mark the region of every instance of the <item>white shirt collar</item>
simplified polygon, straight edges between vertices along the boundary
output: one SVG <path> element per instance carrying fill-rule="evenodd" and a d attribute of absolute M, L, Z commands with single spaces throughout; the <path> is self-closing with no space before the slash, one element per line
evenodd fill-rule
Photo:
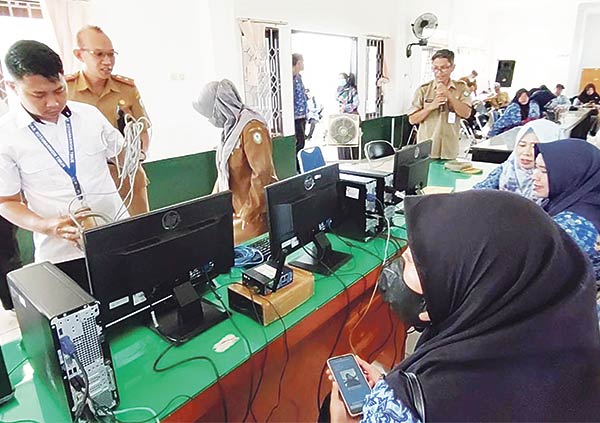
<path fill-rule="evenodd" d="M 46 123 L 30 114 L 21 104 L 16 111 L 16 123 L 18 128 L 22 129 L 27 127 L 33 122 L 44 124 Z M 61 113 L 62 116 L 59 116 L 59 120 L 71 116 L 73 111 L 69 108 L 67 104 Z"/>

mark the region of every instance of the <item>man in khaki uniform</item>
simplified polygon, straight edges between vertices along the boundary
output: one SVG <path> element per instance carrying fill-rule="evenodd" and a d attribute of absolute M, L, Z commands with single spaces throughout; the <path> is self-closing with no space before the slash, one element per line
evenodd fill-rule
<path fill-rule="evenodd" d="M 510 99 L 508 93 L 501 91 L 501 85 L 495 82 L 494 87 L 495 94 L 487 100 L 491 104 L 494 109 L 499 109 L 505 107 L 510 103 Z"/>
<path fill-rule="evenodd" d="M 74 49 L 74 54 L 83 65 L 83 70 L 77 73 L 65 76 L 68 86 L 69 99 L 89 104 L 97 107 L 113 126 L 118 129 L 119 110 L 137 119 L 147 116 L 141 101 L 140 95 L 132 79 L 112 74 L 116 54 L 111 41 L 98 26 L 88 26 L 81 29 L 77 34 L 78 49 Z M 133 194 L 128 210 L 132 217 L 149 211 L 147 189 L 148 181 L 141 163 L 134 178 Z M 145 160 L 149 145 L 149 139 L 146 127 L 141 135 L 141 160 Z M 130 189 L 129 179 L 126 178 L 119 192 L 121 198 L 125 201 Z M 118 188 L 119 182 L 117 168 L 114 164 L 110 164 L 111 175 Z"/>
<path fill-rule="evenodd" d="M 454 69 L 454 53 L 449 50 L 443 49 L 436 52 L 432 58 L 432 66 L 435 79 L 419 87 L 416 92 L 408 113 L 410 124 L 420 124 L 416 141 L 421 142 L 429 139 L 433 139 L 431 158 L 455 159 L 459 151 L 459 141 L 460 119 L 467 119 L 471 113 L 470 91 L 464 81 L 455 81 L 450 78 L 451 74 Z"/>

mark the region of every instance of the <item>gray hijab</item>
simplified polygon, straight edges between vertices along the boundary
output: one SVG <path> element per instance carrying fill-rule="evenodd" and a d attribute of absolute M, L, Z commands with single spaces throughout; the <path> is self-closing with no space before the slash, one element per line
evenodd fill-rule
<path fill-rule="evenodd" d="M 265 119 L 258 113 L 246 107 L 233 83 L 226 79 L 210 82 L 203 88 L 197 100 L 192 103 L 194 109 L 208 119 L 210 123 L 219 128 L 223 128 L 221 143 L 218 144 L 216 154 L 216 162 L 218 174 L 218 185 L 219 191 L 229 190 L 229 171 L 228 160 L 234 149 L 238 147 L 243 129 L 251 120 L 257 120 L 267 126 Z"/>

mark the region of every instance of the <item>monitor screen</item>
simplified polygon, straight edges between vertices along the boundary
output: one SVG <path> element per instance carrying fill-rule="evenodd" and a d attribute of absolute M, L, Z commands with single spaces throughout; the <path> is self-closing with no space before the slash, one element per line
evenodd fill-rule
<path fill-rule="evenodd" d="M 289 264 L 317 273 L 328 274 L 343 263 L 338 262 L 338 252 L 333 251 L 326 238 L 322 235 L 336 225 L 341 216 L 341 210 L 338 198 L 337 186 L 339 179 L 339 166 L 335 164 L 313 170 L 270 185 L 265 190 L 267 204 L 271 250 L 271 257 L 276 260 L 300 248 L 305 248 L 307 256 L 299 259 Z M 315 242 L 315 246 L 307 246 L 311 242 Z"/>
<path fill-rule="evenodd" d="M 101 304 L 101 317 L 105 325 L 109 326 L 170 297 L 177 286 L 190 281 L 201 291 L 209 287 L 203 282 L 219 274 L 228 273 L 233 265 L 233 233 L 231 192 L 225 192 L 166 207 L 149 213 L 84 232 L 84 240 L 90 292 Z"/>

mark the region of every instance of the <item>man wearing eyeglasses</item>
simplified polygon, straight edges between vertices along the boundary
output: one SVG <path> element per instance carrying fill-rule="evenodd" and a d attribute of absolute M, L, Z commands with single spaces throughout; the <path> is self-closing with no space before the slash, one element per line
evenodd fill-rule
<path fill-rule="evenodd" d="M 79 72 L 65 77 L 67 82 L 69 99 L 96 106 L 114 127 L 123 132 L 124 121 L 122 116 L 127 113 L 136 119 L 147 116 L 138 91 L 132 79 L 112 73 L 117 53 L 114 49 L 111 41 L 101 28 L 94 26 L 87 26 L 79 30 L 76 37 L 78 48 L 73 51 L 74 55 L 83 64 L 83 69 Z M 148 180 L 141 164 L 134 178 L 133 194 L 128 209 L 130 216 L 138 215 L 149 211 L 147 190 Z M 141 135 L 141 161 L 145 160 L 149 145 L 149 139 L 146 127 Z M 124 201 L 128 200 L 128 194 L 131 189 L 128 178 L 126 178 L 119 192 Z M 120 185 L 117 167 L 111 163 L 109 167 L 116 186 Z"/>
<path fill-rule="evenodd" d="M 429 139 L 433 139 L 431 158 L 455 159 L 459 152 L 459 141 L 460 119 L 467 119 L 471 113 L 470 91 L 464 81 L 456 81 L 451 79 L 451 74 L 455 67 L 454 62 L 454 53 L 446 48 L 436 52 L 432 58 L 432 68 L 434 75 L 434 80 L 420 86 L 417 90 L 408 113 L 410 124 L 420 124 L 417 136 L 417 142 L 421 142 Z"/>

